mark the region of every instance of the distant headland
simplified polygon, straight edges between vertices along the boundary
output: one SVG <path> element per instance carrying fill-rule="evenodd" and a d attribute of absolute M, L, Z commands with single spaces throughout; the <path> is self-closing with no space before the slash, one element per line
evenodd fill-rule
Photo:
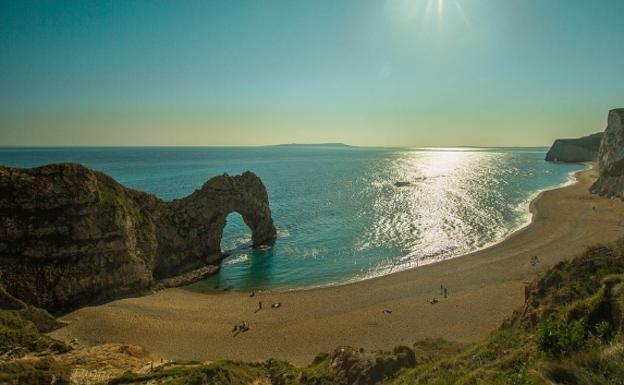
<path fill-rule="evenodd" d="M 581 162 L 596 162 L 599 175 L 598 179 L 591 187 L 591 192 L 599 195 L 621 199 L 624 199 L 624 153 L 623 149 L 624 137 L 624 108 L 609 110 L 606 131 L 575 139 L 557 139 L 548 152 L 545 159 L 547 161 L 580 163 Z"/>
<path fill-rule="evenodd" d="M 584 162 L 596 160 L 602 139 L 603 133 L 601 132 L 579 138 L 569 139 L 556 139 L 546 156 L 545 160 L 559 162 Z"/>
<path fill-rule="evenodd" d="M 349 145 L 344 143 L 285 143 L 283 144 L 270 145 L 266 147 L 303 147 L 301 148 L 310 147 L 326 147 L 347 148 L 351 148 L 356 146 Z"/>

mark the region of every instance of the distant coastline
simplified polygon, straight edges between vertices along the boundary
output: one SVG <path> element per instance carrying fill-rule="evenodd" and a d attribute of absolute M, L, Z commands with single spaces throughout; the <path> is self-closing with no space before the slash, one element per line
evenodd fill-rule
<path fill-rule="evenodd" d="M 509 149 L 546 150 L 550 147 L 549 145 L 529 146 L 488 146 L 466 145 L 438 145 L 424 146 L 412 145 L 402 146 L 380 145 L 358 145 L 342 143 L 280 143 L 276 144 L 244 145 L 161 145 L 157 144 L 103 145 L 91 145 L 87 144 L 75 145 L 57 145 L 53 144 L 47 145 L 7 144 L 0 144 L 0 149 L 5 150 L 54 149 L 132 149 L 191 149 L 214 148 L 218 149 L 225 148 L 260 148 L 283 147 L 331 147 L 361 149 L 397 149 L 423 151 L 426 150 L 434 151 L 438 150 L 443 151 L 458 149 L 490 150 L 495 149 Z"/>
<path fill-rule="evenodd" d="M 347 148 L 352 148 L 357 146 L 350 145 L 343 143 L 281 143 L 283 144 L 269 145 L 263 147 L 326 147 Z"/>

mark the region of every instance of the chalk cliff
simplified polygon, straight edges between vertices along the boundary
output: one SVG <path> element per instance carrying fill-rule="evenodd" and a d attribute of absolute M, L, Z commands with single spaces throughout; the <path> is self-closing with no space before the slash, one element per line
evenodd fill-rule
<path fill-rule="evenodd" d="M 608 125 L 602 140 L 598 155 L 598 159 L 599 178 L 592 187 L 591 191 L 600 195 L 624 199 L 624 109 L 614 109 L 609 112 L 608 119 Z"/>
<path fill-rule="evenodd" d="M 600 145 L 603 133 L 598 133 L 584 137 L 572 139 L 557 139 L 553 144 L 547 154 L 545 160 L 549 161 L 564 162 L 584 162 L 596 160 Z"/>
<path fill-rule="evenodd" d="M 31 169 L 0 167 L 0 282 L 11 295 L 28 304 L 59 313 L 84 305 L 144 291 L 158 281 L 217 263 L 221 257 L 220 243 L 227 215 L 234 211 L 240 213 L 251 230 L 254 246 L 271 243 L 276 237 L 266 190 L 261 180 L 251 172 L 236 176 L 223 175 L 212 178 L 188 197 L 166 202 L 151 194 L 126 188 L 107 175 L 76 164 L 55 164 Z"/>

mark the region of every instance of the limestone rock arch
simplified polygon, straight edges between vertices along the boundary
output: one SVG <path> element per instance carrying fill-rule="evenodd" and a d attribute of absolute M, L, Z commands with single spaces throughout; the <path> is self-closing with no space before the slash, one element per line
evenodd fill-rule
<path fill-rule="evenodd" d="M 212 178 L 199 189 L 187 197 L 169 202 L 163 211 L 158 223 L 158 257 L 155 273 L 156 277 L 171 275 L 171 262 L 174 261 L 176 266 L 184 265 L 185 259 L 191 264 L 198 261 L 210 262 L 221 256 L 220 244 L 228 215 L 233 212 L 239 213 L 251 231 L 253 247 L 272 243 L 276 237 L 276 230 L 273 223 L 267 192 L 260 178 L 249 171 L 237 176 L 230 176 L 226 174 Z"/>

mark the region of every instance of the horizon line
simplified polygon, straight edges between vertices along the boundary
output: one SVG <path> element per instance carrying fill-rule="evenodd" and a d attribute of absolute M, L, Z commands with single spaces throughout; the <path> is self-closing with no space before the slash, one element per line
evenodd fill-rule
<path fill-rule="evenodd" d="M 287 146 L 319 146 L 347 148 L 382 148 L 393 149 L 391 148 L 404 149 L 437 148 L 443 149 L 446 148 L 471 148 L 476 149 L 481 148 L 485 149 L 506 148 L 543 148 L 552 146 L 550 145 L 534 145 L 530 146 L 514 145 L 489 146 L 469 145 L 422 145 L 394 146 L 355 145 L 343 143 L 279 143 L 277 144 L 253 145 L 148 145 L 54 145 L 4 145 L 0 144 L 0 149 L 15 148 L 65 148 L 63 149 L 72 148 L 257 148 Z"/>

